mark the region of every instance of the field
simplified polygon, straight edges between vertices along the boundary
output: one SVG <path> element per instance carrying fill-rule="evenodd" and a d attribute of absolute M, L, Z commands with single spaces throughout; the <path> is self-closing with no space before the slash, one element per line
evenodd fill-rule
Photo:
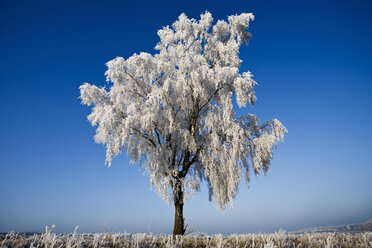
<path fill-rule="evenodd" d="M 137 247 L 144 248 L 166 247 L 170 248 L 177 247 L 191 248 L 192 247 L 213 247 L 217 248 L 228 247 L 271 248 L 275 247 L 279 248 L 322 247 L 336 247 L 345 248 L 350 247 L 356 248 L 361 247 L 365 248 L 372 247 L 372 232 L 350 233 L 315 233 L 289 234 L 282 230 L 272 234 L 235 234 L 227 236 L 220 235 L 207 235 L 199 234 L 187 235 L 183 237 L 174 237 L 170 235 L 136 234 L 120 233 L 77 234 L 76 230 L 71 234 L 63 234 L 53 233 L 51 228 L 46 227 L 46 233 L 28 235 L 11 232 L 7 234 L 0 235 L 0 248 L 11 247 L 67 248 L 78 247 L 90 248 L 99 247 L 105 247 L 120 248 L 118 247 L 133 248 Z"/>

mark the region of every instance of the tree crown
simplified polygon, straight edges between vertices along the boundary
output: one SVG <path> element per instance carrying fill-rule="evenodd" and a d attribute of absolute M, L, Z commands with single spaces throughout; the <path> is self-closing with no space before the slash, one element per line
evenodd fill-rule
<path fill-rule="evenodd" d="M 213 19 L 209 11 L 200 15 L 200 20 L 190 19 L 183 13 L 171 27 L 167 26 L 157 31 L 161 41 L 154 48 L 159 52 L 154 55 L 147 53 L 135 54 L 127 59 L 118 57 L 108 62 L 107 81 L 112 82 L 107 89 L 86 83 L 80 86 L 82 103 L 94 106 L 88 118 L 92 125 L 97 127 L 95 142 L 106 144 L 106 162 L 110 167 L 113 157 L 125 151 L 133 163 L 143 165 L 149 173 L 151 185 L 155 185 L 159 194 L 162 198 L 170 200 L 175 197 L 175 192 L 180 183 L 186 195 L 199 190 L 201 181 L 206 180 L 217 205 L 223 209 L 228 206 L 232 206 L 232 201 L 238 191 L 238 185 L 244 168 L 247 183 L 249 183 L 249 163 L 255 174 L 268 170 L 273 153 L 273 147 L 283 139 L 286 128 L 276 119 L 259 124 L 255 115 L 247 115 L 236 119 L 231 96 L 235 95 L 238 106 L 244 108 L 248 102 L 252 107 L 256 99 L 253 89 L 255 83 L 250 72 L 239 73 L 240 62 L 239 53 L 240 46 L 244 43 L 248 44 L 251 35 L 247 30 L 250 22 L 254 17 L 251 13 L 229 16 L 227 22 L 220 20 L 212 26 Z"/>

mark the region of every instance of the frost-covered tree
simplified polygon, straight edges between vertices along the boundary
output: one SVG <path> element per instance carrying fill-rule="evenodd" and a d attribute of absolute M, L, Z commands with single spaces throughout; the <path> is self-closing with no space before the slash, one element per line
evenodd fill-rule
<path fill-rule="evenodd" d="M 209 12 L 204 12 L 199 20 L 189 19 L 185 14 L 181 14 L 171 27 L 167 26 L 157 31 L 161 41 L 154 48 L 159 52 L 153 55 L 148 53 L 135 54 L 127 59 L 117 57 L 107 63 L 108 69 L 105 74 L 109 83 L 107 87 L 99 87 L 86 83 L 80 86 L 82 104 L 94 106 L 88 118 L 92 125 L 97 126 L 95 141 L 106 145 L 106 162 L 110 167 L 113 157 L 125 151 L 131 161 L 145 167 L 150 176 L 150 181 L 162 198 L 175 205 L 175 218 L 173 234 L 184 234 L 183 204 L 187 196 L 199 190 L 201 182 L 205 181 L 209 185 L 210 199 L 213 197 L 217 205 L 223 209 L 232 205 L 233 200 L 238 191 L 238 185 L 243 173 L 248 184 L 250 176 L 249 167 L 252 167 L 255 174 L 268 170 L 273 154 L 273 149 L 283 138 L 286 129 L 276 118 L 260 125 L 257 118 L 250 114 L 237 118 L 233 109 L 233 95 L 239 107 L 245 107 L 248 102 L 252 107 L 256 99 L 253 89 L 255 83 L 250 72 L 239 73 L 240 64 L 239 49 L 243 43 L 248 44 L 251 35 L 247 30 L 250 22 L 254 17 L 251 13 L 229 16 L 227 22 L 220 20 L 212 26 L 213 18 Z"/>

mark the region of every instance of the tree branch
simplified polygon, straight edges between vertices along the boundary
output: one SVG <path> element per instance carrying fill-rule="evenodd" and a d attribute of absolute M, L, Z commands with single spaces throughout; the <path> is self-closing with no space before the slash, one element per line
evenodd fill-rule
<path fill-rule="evenodd" d="M 208 98 L 207 102 L 202 105 L 199 109 L 200 112 L 212 99 L 219 91 L 220 90 L 227 86 L 227 84 L 225 84 L 221 86 L 216 89 L 214 93 L 213 92 L 209 98 Z"/>
<path fill-rule="evenodd" d="M 137 85 L 142 91 L 145 95 L 146 97 L 144 98 L 148 99 L 147 93 L 146 93 L 139 83 L 134 76 L 133 76 L 128 72 L 125 70 L 124 69 L 124 73 L 126 73 L 129 77 L 130 75 L 130 79 L 131 77 L 133 81 L 134 80 Z"/>
<path fill-rule="evenodd" d="M 198 158 L 198 156 L 200 152 L 204 147 L 204 145 L 207 140 L 207 139 L 209 136 L 213 131 L 212 130 L 206 135 L 205 135 L 203 139 L 197 149 L 193 157 L 190 162 L 190 165 L 194 163 Z"/>
<path fill-rule="evenodd" d="M 156 146 L 155 142 L 150 138 L 148 134 L 143 133 L 139 130 L 134 128 L 131 129 L 135 131 L 138 133 L 139 133 L 140 137 L 144 138 L 146 140 L 155 148 Z"/>

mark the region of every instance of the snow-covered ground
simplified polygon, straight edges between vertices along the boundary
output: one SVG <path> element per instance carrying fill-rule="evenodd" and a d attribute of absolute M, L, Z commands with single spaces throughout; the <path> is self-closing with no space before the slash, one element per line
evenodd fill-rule
<path fill-rule="evenodd" d="M 372 232 L 360 232 L 348 233 L 344 232 L 338 233 L 318 233 L 310 232 L 298 234 L 288 233 L 282 230 L 272 234 L 233 234 L 229 236 L 196 234 L 174 237 L 170 235 L 137 234 L 119 233 L 78 234 L 76 230 L 70 234 L 58 234 L 52 232 L 53 228 L 47 228 L 45 233 L 31 235 L 19 234 L 12 232 L 0 235 L 0 248 L 9 247 L 95 247 L 141 247 L 145 248 L 150 247 L 214 247 L 218 248 L 227 247 L 254 247 L 267 248 L 298 247 L 372 247 Z"/>

